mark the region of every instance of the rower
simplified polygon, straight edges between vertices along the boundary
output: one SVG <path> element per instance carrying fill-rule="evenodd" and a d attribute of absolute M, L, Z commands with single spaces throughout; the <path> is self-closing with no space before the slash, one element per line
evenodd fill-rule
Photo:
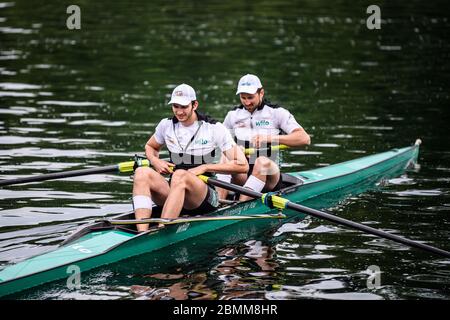
<path fill-rule="evenodd" d="M 282 183 L 280 169 L 276 162 L 280 162 L 276 153 L 271 153 L 271 146 L 281 144 L 291 147 L 298 147 L 310 144 L 310 137 L 289 111 L 284 108 L 270 102 L 264 98 L 264 90 L 260 80 L 256 75 L 246 74 L 239 80 L 236 95 L 239 95 L 241 104 L 228 112 L 224 120 L 224 125 L 231 131 L 239 145 L 247 148 L 251 146 L 261 150 L 248 158 L 250 169 L 247 174 L 240 173 L 229 175 L 219 174 L 217 178 L 226 182 L 232 182 L 258 192 L 266 192 L 280 190 Z M 219 189 L 219 196 L 222 200 L 227 197 L 228 191 L 224 189 Z M 243 202 L 252 198 L 241 194 L 239 200 Z M 223 157 L 222 162 L 227 162 Z"/>
<path fill-rule="evenodd" d="M 219 172 L 225 174 L 245 174 L 249 168 L 243 152 L 234 141 L 230 133 L 223 124 L 197 111 L 199 105 L 194 89 L 186 84 L 181 84 L 173 90 L 170 102 L 174 116 L 160 121 L 153 134 L 145 145 L 145 153 L 153 168 L 145 167 L 136 168 L 133 184 L 133 202 L 136 219 L 145 219 L 151 217 L 153 204 L 162 207 L 161 218 L 174 219 L 178 217 L 182 211 L 186 214 L 202 214 L 213 211 L 220 205 L 217 192 L 213 186 L 205 184 L 197 175 L 204 174 L 208 175 Z M 159 151 L 164 144 L 170 152 L 170 161 L 165 161 L 159 158 Z M 226 163 L 213 163 L 216 149 L 220 149 L 222 157 L 226 158 Z M 138 224 L 138 231 L 148 231 L 148 224 Z M 162 175 L 172 173 L 170 184 Z"/>

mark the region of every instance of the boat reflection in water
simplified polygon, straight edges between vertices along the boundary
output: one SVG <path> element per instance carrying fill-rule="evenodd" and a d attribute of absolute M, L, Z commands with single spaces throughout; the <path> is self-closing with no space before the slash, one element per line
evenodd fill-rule
<path fill-rule="evenodd" d="M 145 275 L 142 277 L 154 280 L 159 282 L 166 281 L 171 284 L 163 287 L 157 287 L 137 285 L 131 286 L 130 292 L 136 299 L 143 300 L 165 300 L 169 299 L 182 300 L 209 300 L 221 298 L 221 300 L 242 299 L 259 299 L 264 298 L 266 286 L 271 285 L 272 280 L 276 269 L 278 265 L 273 259 L 274 250 L 269 246 L 264 246 L 261 241 L 251 240 L 245 243 L 243 248 L 227 247 L 219 251 L 216 258 L 221 261 L 207 272 L 202 272 L 191 274 L 184 274 L 180 273 L 172 274 L 160 274 Z M 242 256 L 240 251 L 245 251 Z"/>

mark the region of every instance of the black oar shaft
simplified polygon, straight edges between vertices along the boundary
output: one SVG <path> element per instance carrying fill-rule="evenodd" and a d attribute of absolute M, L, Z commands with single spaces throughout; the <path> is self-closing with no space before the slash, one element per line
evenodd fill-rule
<path fill-rule="evenodd" d="M 321 211 L 288 201 L 286 201 L 286 208 L 287 208 L 314 216 L 332 222 L 384 238 L 410 246 L 421 249 L 446 257 L 450 257 L 450 252 L 428 245 L 421 243 L 386 232 L 358 223 Z M 253 190 L 215 179 L 211 178 L 207 178 L 207 182 L 218 187 L 234 191 L 255 198 L 262 198 L 264 194 L 254 191 Z"/>
<path fill-rule="evenodd" d="M 247 188 L 245 188 L 241 186 L 229 183 L 219 180 L 212 178 L 207 177 L 207 183 L 209 183 L 218 187 L 241 193 L 248 196 L 255 198 L 261 198 L 263 194 Z"/>
<path fill-rule="evenodd" d="M 75 170 L 63 172 L 59 172 L 39 175 L 13 179 L 4 180 L 0 181 L 0 186 L 6 186 L 16 184 L 42 181 L 56 179 L 72 177 L 85 175 L 92 174 L 106 173 L 111 172 L 118 171 L 118 165 L 112 165 L 99 168 L 94 168 Z"/>
<path fill-rule="evenodd" d="M 76 170 L 61 172 L 31 176 L 14 179 L 0 181 L 0 186 L 6 186 L 16 184 L 49 180 L 94 174 L 107 173 L 113 172 L 118 173 L 129 173 L 134 171 L 138 167 L 149 167 L 150 163 L 148 159 L 142 159 L 136 156 L 134 161 L 127 161 L 112 165 L 100 167 L 85 169 Z"/>

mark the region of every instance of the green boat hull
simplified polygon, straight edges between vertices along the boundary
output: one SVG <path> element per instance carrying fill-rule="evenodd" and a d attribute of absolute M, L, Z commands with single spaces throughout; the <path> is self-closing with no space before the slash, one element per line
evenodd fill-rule
<path fill-rule="evenodd" d="M 226 220 L 224 221 L 209 221 L 171 225 L 161 229 L 154 228 L 145 233 L 138 234 L 134 231 L 123 226 L 112 226 L 105 222 L 99 222 L 93 223 L 77 231 L 59 247 L 53 251 L 36 256 L 14 265 L 8 266 L 0 271 L 0 297 L 4 296 L 56 280 L 65 278 L 70 280 L 74 268 L 82 273 L 97 267 L 109 264 L 139 255 L 162 249 L 185 240 L 218 230 L 239 222 L 239 220 Z M 290 178 L 299 179 L 298 183 L 283 189 L 282 196 L 293 202 L 301 203 L 318 196 L 322 196 L 328 193 L 345 190 L 345 195 L 359 193 L 372 187 L 381 180 L 391 178 L 402 174 L 409 166 L 417 161 L 419 146 L 415 145 L 410 147 L 393 150 L 313 170 L 290 173 Z M 249 215 L 275 212 L 257 200 L 253 200 L 222 208 L 209 215 Z M 303 216 L 297 212 L 287 210 L 283 212 L 290 218 Z M 265 227 L 276 226 L 280 222 L 272 219 L 266 219 Z M 125 219 L 133 215 L 128 213 L 117 217 L 117 219 Z"/>

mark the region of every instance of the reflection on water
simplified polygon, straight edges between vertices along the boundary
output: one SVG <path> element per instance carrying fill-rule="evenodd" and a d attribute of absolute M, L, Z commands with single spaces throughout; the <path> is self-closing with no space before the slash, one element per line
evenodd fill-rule
<path fill-rule="evenodd" d="M 63 25 L 65 14 L 60 7 L 43 0 L 36 0 L 31 11 L 27 2 L 0 2 L 0 179 L 15 178 L 36 174 L 108 165 L 129 160 L 137 153 L 143 154 L 143 146 L 161 118 L 171 116 L 167 101 L 174 86 L 182 82 L 191 83 L 197 90 L 201 109 L 220 119 L 236 104 L 235 85 L 241 75 L 250 72 L 261 76 L 269 99 L 287 107 L 312 136 L 312 145 L 304 149 L 284 151 L 282 171 L 306 170 L 413 143 L 416 138 L 422 138 L 420 165 L 406 175 L 381 182 L 377 190 L 344 199 L 321 199 L 317 207 L 326 207 L 338 215 L 398 234 L 448 249 L 450 198 L 450 155 L 448 142 L 449 66 L 448 18 L 443 15 L 444 1 L 381 2 L 383 21 L 382 30 L 368 31 L 365 25 L 365 7 L 343 2 L 335 3 L 332 9 L 326 1 L 226 2 L 210 1 L 206 4 L 139 1 L 134 7 L 124 2 L 96 1 L 82 4 L 82 30 L 69 32 Z M 18 298 L 69 299 L 225 299 L 247 298 L 262 299 L 449 299 L 448 261 L 380 239 L 314 219 L 290 221 L 262 236 L 250 235 L 233 244 L 207 239 L 212 245 L 200 259 L 192 259 L 199 250 L 173 250 L 171 263 L 165 264 L 153 256 L 134 261 L 134 266 L 111 266 L 89 273 L 81 290 L 73 293 L 60 282 L 25 293 Z M 85 222 L 130 210 L 131 180 L 129 176 L 102 174 L 0 188 L 0 267 L 51 249 Z M 380 289 L 367 289 L 365 272 L 369 265 L 378 265 L 383 272 Z"/>
<path fill-rule="evenodd" d="M 144 278 L 149 278 L 152 280 L 162 280 L 171 283 L 164 287 L 138 286 L 131 286 L 130 293 L 139 299 L 158 300 L 172 299 L 183 300 L 190 299 L 194 300 L 215 299 L 225 300 L 238 299 L 259 299 L 264 298 L 265 287 L 271 284 L 276 275 L 275 271 L 278 265 L 273 258 L 274 251 L 271 247 L 262 245 L 261 241 L 256 241 L 252 240 L 244 243 L 244 247 L 238 249 L 234 247 L 228 248 L 224 248 L 217 253 L 216 260 L 221 261 L 211 267 L 208 272 L 188 274 L 159 274 L 145 275 Z"/>

